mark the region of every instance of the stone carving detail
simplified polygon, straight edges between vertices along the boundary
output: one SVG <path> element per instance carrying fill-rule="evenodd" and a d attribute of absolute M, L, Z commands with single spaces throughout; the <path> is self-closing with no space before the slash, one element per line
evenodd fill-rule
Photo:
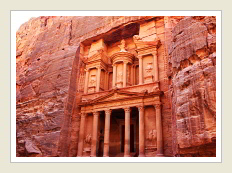
<path fill-rule="evenodd" d="M 96 75 L 91 75 L 90 80 L 90 87 L 95 86 L 96 86 Z"/>
<path fill-rule="evenodd" d="M 124 108 L 125 113 L 130 113 L 130 108 Z"/>
<path fill-rule="evenodd" d="M 117 76 L 117 82 L 121 82 L 123 80 L 123 76 L 122 72 L 119 72 Z"/>
<path fill-rule="evenodd" d="M 144 106 L 138 106 L 139 113 L 140 111 L 144 111 Z"/>
<path fill-rule="evenodd" d="M 147 66 L 145 70 L 146 72 L 146 76 L 152 76 L 152 68 L 153 70 L 152 64 L 154 63 L 150 62 L 146 64 L 148 65 Z"/>
<path fill-rule="evenodd" d="M 153 77 L 152 73 L 153 67 L 152 66 L 152 62 L 148 62 L 150 63 L 147 63 L 147 67 L 145 68 L 144 83 L 152 83 L 153 81 Z"/>
<path fill-rule="evenodd" d="M 161 109 L 161 104 L 155 104 L 155 109 Z"/>
<path fill-rule="evenodd" d="M 81 114 L 81 118 L 85 118 L 87 114 L 85 113 L 79 113 Z"/>
<path fill-rule="evenodd" d="M 139 35 L 134 35 L 133 38 L 135 42 L 140 41 L 141 41 L 141 37 L 140 39 Z"/>
<path fill-rule="evenodd" d="M 86 144 L 92 145 L 91 144 L 92 138 L 91 134 L 87 134 L 89 135 L 86 135 L 85 140 L 84 140 Z"/>
<path fill-rule="evenodd" d="M 154 129 L 152 130 L 148 133 L 148 135 L 147 140 L 152 141 L 156 141 L 157 135 L 157 133 L 155 129 Z"/>
<path fill-rule="evenodd" d="M 147 149 L 152 149 L 157 147 L 157 132 L 154 128 L 153 130 L 150 130 L 146 139 L 147 141 Z"/>
<path fill-rule="evenodd" d="M 107 115 L 111 115 L 112 110 L 108 109 L 109 110 L 105 110 L 105 114 Z"/>
<path fill-rule="evenodd" d="M 125 39 L 121 40 L 121 42 L 119 46 L 118 47 L 120 48 L 120 52 L 127 52 L 125 49 L 125 40 L 123 40 Z"/>

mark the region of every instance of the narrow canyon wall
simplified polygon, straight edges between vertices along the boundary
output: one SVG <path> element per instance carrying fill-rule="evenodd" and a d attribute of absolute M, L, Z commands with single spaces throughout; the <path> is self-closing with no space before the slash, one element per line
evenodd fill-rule
<path fill-rule="evenodd" d="M 215 146 L 216 138 L 216 17 L 186 17 L 179 22 L 173 27 L 169 47 L 169 78 L 170 82 L 169 91 L 172 107 L 173 127 L 173 140 L 175 144 L 173 151 L 174 155 L 181 156 L 216 156 L 216 150 Z"/>

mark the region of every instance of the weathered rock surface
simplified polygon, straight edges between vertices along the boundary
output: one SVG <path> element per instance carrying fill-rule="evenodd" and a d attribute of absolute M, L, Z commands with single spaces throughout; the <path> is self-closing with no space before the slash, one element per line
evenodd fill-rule
<path fill-rule="evenodd" d="M 174 129 L 176 138 L 176 152 L 174 149 L 174 153 L 184 156 L 215 156 L 216 152 L 215 147 L 206 147 L 207 145 L 211 146 L 211 145 L 215 146 L 216 136 L 216 51 L 215 47 L 216 41 L 216 31 L 215 33 L 216 22 L 214 17 L 186 17 L 175 26 L 172 31 L 172 40 L 169 46 L 169 55 L 170 69 L 171 73 L 170 78 L 172 85 L 169 85 L 172 104 L 172 112 L 176 129 Z"/>

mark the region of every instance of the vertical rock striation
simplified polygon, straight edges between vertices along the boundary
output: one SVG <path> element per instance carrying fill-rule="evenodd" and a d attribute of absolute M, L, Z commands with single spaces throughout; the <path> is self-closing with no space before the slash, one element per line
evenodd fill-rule
<path fill-rule="evenodd" d="M 172 113 L 175 119 L 173 126 L 176 126 L 175 132 L 176 142 L 176 149 L 173 151 L 175 155 L 186 156 L 216 156 L 216 150 L 215 144 L 216 138 L 216 27 L 216 19 L 213 17 L 186 17 L 176 24 L 172 31 L 171 41 L 169 45 L 169 77 L 172 83 L 169 87 L 169 91 L 171 96 L 172 109 Z"/>

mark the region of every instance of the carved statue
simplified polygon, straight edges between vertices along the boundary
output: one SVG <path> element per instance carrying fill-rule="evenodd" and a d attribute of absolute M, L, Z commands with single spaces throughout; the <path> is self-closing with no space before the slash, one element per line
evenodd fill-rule
<path fill-rule="evenodd" d="M 142 39 L 138 36 L 140 35 L 134 35 L 133 37 L 134 41 L 140 41 Z"/>
<path fill-rule="evenodd" d="M 147 66 L 145 70 L 146 72 L 146 76 L 151 76 L 152 74 L 152 68 L 153 70 L 152 63 L 150 62 L 146 64 L 148 65 Z"/>
<path fill-rule="evenodd" d="M 120 48 L 120 52 L 126 52 L 125 47 L 125 40 L 123 40 L 125 39 L 121 40 L 121 42 L 119 46 L 118 47 Z"/>
<path fill-rule="evenodd" d="M 122 74 L 123 76 L 122 72 L 119 72 L 117 76 L 117 82 L 122 81 Z"/>
<path fill-rule="evenodd" d="M 91 134 L 88 134 L 85 139 L 84 141 L 86 142 L 84 143 L 91 144 L 91 140 L 92 140 Z"/>
<path fill-rule="evenodd" d="M 90 82 L 90 86 L 96 86 L 96 75 L 91 75 Z"/>
<path fill-rule="evenodd" d="M 152 141 L 156 141 L 157 137 L 157 133 L 155 129 L 154 129 L 150 131 L 148 135 L 147 140 Z"/>

